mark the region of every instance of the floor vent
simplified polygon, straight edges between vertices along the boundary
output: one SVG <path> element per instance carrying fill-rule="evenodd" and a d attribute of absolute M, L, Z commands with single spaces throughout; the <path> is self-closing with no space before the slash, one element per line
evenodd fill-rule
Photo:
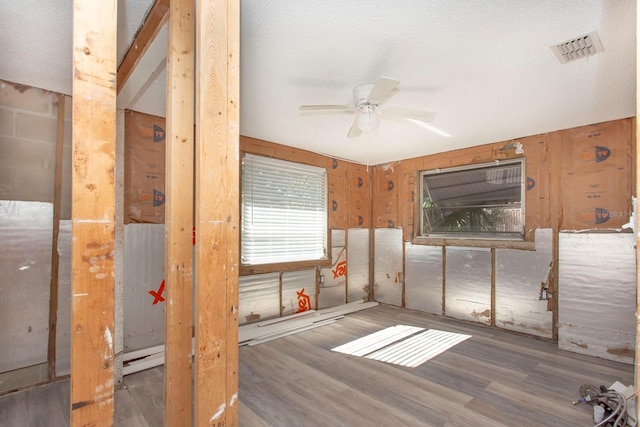
<path fill-rule="evenodd" d="M 551 48 L 560 62 L 563 64 L 591 56 L 592 56 L 603 51 L 604 49 L 596 30 L 590 33 L 553 46 Z"/>

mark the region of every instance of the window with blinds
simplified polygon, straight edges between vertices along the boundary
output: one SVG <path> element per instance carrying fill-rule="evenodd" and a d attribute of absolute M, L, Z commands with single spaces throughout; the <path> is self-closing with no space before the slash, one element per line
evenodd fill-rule
<path fill-rule="evenodd" d="M 250 265 L 326 259 L 327 225 L 327 176 L 324 168 L 307 165 L 245 153 L 242 164 L 242 179 L 241 202 L 242 206 L 241 231 L 241 264 Z"/>

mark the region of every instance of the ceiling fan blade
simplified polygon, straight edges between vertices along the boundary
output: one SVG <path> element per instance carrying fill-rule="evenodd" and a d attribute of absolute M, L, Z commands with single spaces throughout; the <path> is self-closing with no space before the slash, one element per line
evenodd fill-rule
<path fill-rule="evenodd" d="M 388 95 L 383 99 L 382 99 L 378 105 L 380 105 L 384 104 L 395 95 L 399 92 L 399 88 L 397 87 L 388 93 Z"/>
<path fill-rule="evenodd" d="M 358 125 L 358 117 L 356 117 L 347 135 L 348 138 L 352 138 L 360 136 L 362 132 L 361 131 Z"/>
<path fill-rule="evenodd" d="M 430 122 L 435 118 L 436 114 L 432 112 L 425 111 L 405 108 L 392 107 L 383 109 L 381 116 L 382 118 L 396 120 L 409 119 L 418 120 L 426 123 Z"/>
<path fill-rule="evenodd" d="M 346 105 L 304 105 L 299 107 L 299 111 L 355 111 L 355 107 Z"/>
<path fill-rule="evenodd" d="M 384 101 L 390 97 L 390 93 L 394 90 L 400 81 L 392 78 L 384 77 L 380 77 L 377 81 L 369 94 L 368 98 L 368 102 L 372 104 L 380 105 Z"/>

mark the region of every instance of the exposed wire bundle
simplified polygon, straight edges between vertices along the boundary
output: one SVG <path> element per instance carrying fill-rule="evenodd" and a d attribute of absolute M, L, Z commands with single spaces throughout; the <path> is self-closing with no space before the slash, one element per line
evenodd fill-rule
<path fill-rule="evenodd" d="M 593 427 L 609 426 L 614 427 L 624 427 L 627 423 L 627 413 L 626 409 L 627 403 L 625 396 L 616 391 L 608 389 L 604 386 L 598 387 L 594 385 L 582 385 L 580 388 L 581 399 L 571 402 L 575 405 L 579 403 L 587 403 L 593 406 L 597 405 L 605 407 L 605 417 L 599 422 Z"/>

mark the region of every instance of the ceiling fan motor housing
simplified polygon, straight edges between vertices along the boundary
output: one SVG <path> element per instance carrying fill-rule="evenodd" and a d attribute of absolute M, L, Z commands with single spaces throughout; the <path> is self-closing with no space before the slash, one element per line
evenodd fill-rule
<path fill-rule="evenodd" d="M 353 89 L 354 105 L 361 111 L 367 113 L 374 112 L 377 106 L 378 105 L 369 103 L 368 98 L 375 84 L 368 83 L 357 86 Z"/>

